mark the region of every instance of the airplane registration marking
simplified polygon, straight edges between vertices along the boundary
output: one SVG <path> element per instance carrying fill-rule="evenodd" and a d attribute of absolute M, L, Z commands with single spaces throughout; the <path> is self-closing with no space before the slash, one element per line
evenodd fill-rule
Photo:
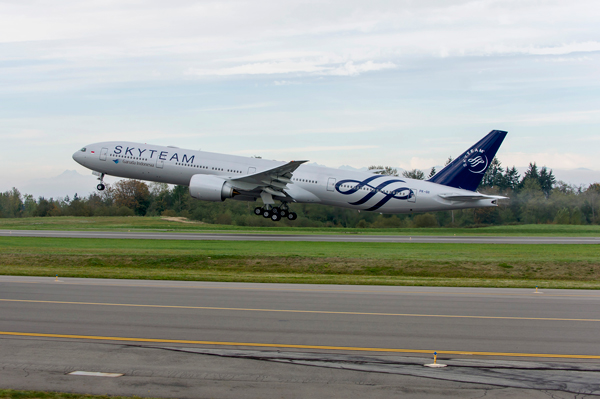
<path fill-rule="evenodd" d="M 376 316 L 415 317 L 448 318 L 489 319 L 512 320 L 551 321 L 590 322 L 600 322 L 600 319 L 557 318 L 529 317 L 505 316 L 485 316 L 463 315 L 447 315 L 425 314 L 393 313 L 354 312 L 342 311 L 301 310 L 285 309 L 268 309 L 246 308 L 216 307 L 173 305 L 131 304 L 107 303 L 63 301 L 29 300 L 18 299 L 0 299 L 1 302 L 41 303 L 52 304 L 82 305 L 93 306 L 112 306 L 131 307 L 154 308 L 162 308 L 200 310 L 234 311 L 253 312 L 268 312 L 291 313 L 324 314 L 353 315 Z"/>
<path fill-rule="evenodd" d="M 6 332 L 0 331 L 0 335 L 9 336 L 56 338 L 91 340 L 97 340 L 158 343 L 167 343 L 201 345 L 228 346 L 263 347 L 272 348 L 308 349 L 323 350 L 350 351 L 379 352 L 404 353 L 422 353 L 431 354 L 435 350 L 413 349 L 385 348 L 351 347 L 310 345 L 259 343 L 225 342 L 219 341 L 183 340 L 143 338 L 77 335 L 63 334 L 50 334 L 18 332 Z M 436 349 L 437 354 L 471 355 L 476 356 L 528 357 L 549 358 L 590 359 L 600 359 L 599 355 L 546 354 L 524 353 L 488 352 L 462 351 L 445 351 Z"/>

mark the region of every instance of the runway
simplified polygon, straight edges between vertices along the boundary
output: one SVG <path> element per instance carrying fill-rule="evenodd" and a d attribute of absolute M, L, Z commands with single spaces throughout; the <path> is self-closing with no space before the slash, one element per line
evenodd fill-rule
<path fill-rule="evenodd" d="M 500 364 L 512 369 L 515 361 L 560 363 L 560 373 L 578 372 L 578 377 L 567 379 L 563 389 L 582 393 L 600 393 L 600 386 L 589 381 L 597 381 L 600 372 L 600 291 L 543 290 L 536 294 L 534 289 L 430 288 L 430 287 L 292 285 L 292 284 L 242 284 L 242 283 L 177 282 L 177 281 L 61 279 L 0 276 L 0 369 L 17 373 L 26 364 L 30 373 L 38 369 L 42 388 L 48 380 L 41 377 L 49 370 L 63 370 L 62 375 L 81 367 L 96 368 L 88 371 L 124 372 L 125 376 L 145 374 L 170 378 L 167 369 L 160 369 L 160 362 L 171 365 L 175 374 L 188 372 L 200 379 L 194 383 L 186 380 L 194 390 L 183 390 L 171 397 L 200 397 L 197 383 L 206 379 L 198 377 L 199 370 L 207 367 L 217 374 L 252 373 L 248 363 L 258 362 L 262 380 L 283 378 L 281 373 L 292 372 L 309 382 L 301 389 L 309 389 L 311 378 L 324 390 L 340 388 L 332 383 L 329 388 L 316 376 L 331 375 L 332 382 L 349 378 L 340 368 L 354 370 L 361 382 L 370 371 L 382 372 L 390 375 L 373 377 L 388 397 L 400 380 L 412 382 L 423 391 L 413 397 L 429 397 L 438 388 L 456 389 L 456 397 L 464 397 L 467 388 L 473 390 L 473 395 L 482 393 L 472 383 L 502 385 L 480 369 Z M 460 376 L 451 372 L 436 382 L 416 377 L 438 378 L 435 375 L 423 375 L 422 367 L 407 363 L 422 363 L 435 351 L 448 362 L 454 362 L 454 370 L 462 370 Z M 264 383 L 245 390 L 206 391 L 206 397 L 277 397 L 282 393 Z M 540 385 L 540 376 L 525 383 L 526 377 L 518 378 L 519 386 L 509 377 L 505 386 L 515 389 Z M 124 383 L 130 388 L 116 387 L 112 394 L 150 395 Z M 332 371 L 315 372 L 315 368 L 300 365 L 315 365 L 333 370 L 338 363 L 344 366 Z M 554 375 L 546 380 L 560 382 L 564 375 Z M 26 379 L 10 379 L 17 385 L 26 383 Z M 464 370 L 480 370 L 464 376 Z M 574 370 L 584 364 L 586 370 Z M 164 395 L 171 391 L 162 386 Z M 151 374 L 148 370 L 158 360 Z"/>
<path fill-rule="evenodd" d="M 185 233 L 163 232 L 113 232 L 30 230 L 0 230 L 0 236 L 29 237 L 93 238 L 118 239 L 147 239 L 170 240 L 211 240 L 234 241 L 273 241 L 292 242 L 296 241 L 315 242 L 366 242 L 389 243 L 451 243 L 504 244 L 600 244 L 600 237 L 529 237 L 485 236 L 416 236 L 394 235 L 368 235 L 348 234 L 342 235 L 282 234 L 230 233 Z"/>

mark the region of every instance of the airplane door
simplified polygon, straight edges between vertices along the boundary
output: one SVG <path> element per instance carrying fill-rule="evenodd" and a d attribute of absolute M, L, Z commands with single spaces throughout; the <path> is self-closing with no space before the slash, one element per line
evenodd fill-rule
<path fill-rule="evenodd" d="M 407 202 L 416 203 L 416 196 L 417 190 L 413 189 L 410 189 L 409 199 L 408 197 Z"/>
<path fill-rule="evenodd" d="M 254 167 L 249 167 L 248 170 L 248 174 L 252 174 L 256 173 L 256 168 Z"/>
<path fill-rule="evenodd" d="M 158 168 L 163 169 L 164 165 L 164 161 L 157 158 L 156 164 L 156 168 Z"/>
<path fill-rule="evenodd" d="M 107 157 L 108 148 L 102 148 L 100 152 L 99 160 L 100 159 L 102 161 L 106 161 Z"/>
<path fill-rule="evenodd" d="M 334 191 L 336 180 L 335 178 L 329 178 L 328 180 L 327 187 L 327 191 Z"/>

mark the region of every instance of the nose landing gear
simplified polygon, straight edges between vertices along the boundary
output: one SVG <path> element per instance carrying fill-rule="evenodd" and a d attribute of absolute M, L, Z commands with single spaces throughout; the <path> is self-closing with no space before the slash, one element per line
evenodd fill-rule
<path fill-rule="evenodd" d="M 98 180 L 101 182 L 96 187 L 98 191 L 102 191 L 105 190 L 106 187 L 103 181 L 103 179 L 105 175 L 104 173 L 94 172 L 92 173 L 97 176 L 98 176 Z"/>

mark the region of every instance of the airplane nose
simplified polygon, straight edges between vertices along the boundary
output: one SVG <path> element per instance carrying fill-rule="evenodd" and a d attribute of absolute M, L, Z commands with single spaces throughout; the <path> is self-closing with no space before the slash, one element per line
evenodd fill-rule
<path fill-rule="evenodd" d="M 72 156 L 73 160 L 74 160 L 79 163 L 82 164 L 81 160 L 82 161 L 84 157 L 84 154 L 80 151 L 76 151 Z"/>

